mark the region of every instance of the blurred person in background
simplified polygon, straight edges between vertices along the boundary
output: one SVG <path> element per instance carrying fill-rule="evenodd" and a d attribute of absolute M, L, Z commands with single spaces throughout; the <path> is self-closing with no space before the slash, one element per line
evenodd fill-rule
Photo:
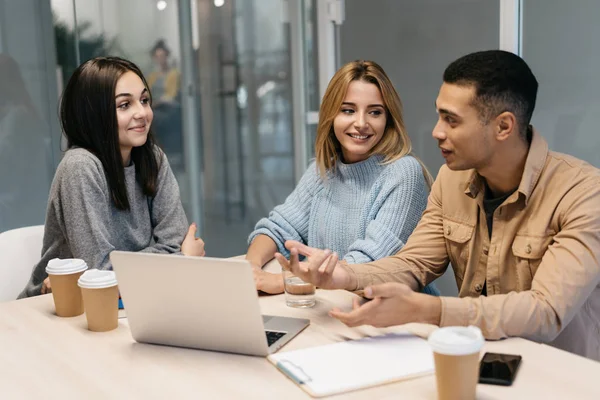
<path fill-rule="evenodd" d="M 180 96 L 180 73 L 170 58 L 171 52 L 162 38 L 155 43 L 150 52 L 154 65 L 154 70 L 148 74 L 148 83 L 152 96 L 152 103 L 155 116 L 154 119 L 154 126 L 158 142 L 170 157 L 171 163 L 175 169 L 182 166 L 183 161 L 182 152 L 182 130 Z"/>

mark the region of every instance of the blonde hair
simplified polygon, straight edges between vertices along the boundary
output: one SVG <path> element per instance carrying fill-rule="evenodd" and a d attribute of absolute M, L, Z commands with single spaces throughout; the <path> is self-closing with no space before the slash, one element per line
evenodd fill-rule
<path fill-rule="evenodd" d="M 358 80 L 373 84 L 378 88 L 383 98 L 386 115 L 386 125 L 384 133 L 380 140 L 371 150 L 368 155 L 379 154 L 384 156 L 383 164 L 389 164 L 407 155 L 415 157 L 422 167 L 424 178 L 430 188 L 433 181 L 433 178 L 421 160 L 412 154 L 412 145 L 405 128 L 402 113 L 402 104 L 398 94 L 386 73 L 378 64 L 372 61 L 357 60 L 346 64 L 337 71 L 330 81 L 322 100 L 319 113 L 319 120 L 315 144 L 316 163 L 322 177 L 326 177 L 327 171 L 334 169 L 339 156 L 340 144 L 335 135 L 333 128 L 334 119 L 339 113 L 350 83 Z"/>

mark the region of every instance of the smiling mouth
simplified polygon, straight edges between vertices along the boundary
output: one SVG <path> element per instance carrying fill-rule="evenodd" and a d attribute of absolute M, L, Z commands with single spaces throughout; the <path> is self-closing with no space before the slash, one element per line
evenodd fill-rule
<path fill-rule="evenodd" d="M 371 135 L 365 135 L 351 134 L 347 134 L 351 137 L 355 139 L 358 139 L 363 140 L 367 139 L 371 137 Z"/>
<path fill-rule="evenodd" d="M 138 126 L 130 128 L 128 129 L 132 130 L 136 130 L 145 129 L 146 127 L 146 125 L 141 125 L 143 126 Z"/>

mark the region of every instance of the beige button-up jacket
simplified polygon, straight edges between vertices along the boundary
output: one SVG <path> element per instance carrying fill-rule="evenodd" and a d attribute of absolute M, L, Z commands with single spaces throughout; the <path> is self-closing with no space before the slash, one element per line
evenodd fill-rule
<path fill-rule="evenodd" d="M 552 345 L 600 361 L 600 170 L 576 158 L 548 150 L 547 143 L 535 130 L 519 188 L 494 211 L 492 235 L 490 240 L 483 207 L 484 181 L 474 170 L 452 171 L 443 165 L 429 195 L 427 208 L 420 222 L 401 251 L 395 255 L 367 264 L 347 265 L 348 270 L 356 276 L 359 289 L 374 284 L 391 281 L 403 282 L 418 290 L 443 274 L 450 261 L 459 290 L 459 298 L 442 297 L 441 326 L 458 325 L 475 325 L 481 328 L 486 338 L 491 339 L 518 336 Z M 479 295 L 487 281 L 487 297 Z"/>

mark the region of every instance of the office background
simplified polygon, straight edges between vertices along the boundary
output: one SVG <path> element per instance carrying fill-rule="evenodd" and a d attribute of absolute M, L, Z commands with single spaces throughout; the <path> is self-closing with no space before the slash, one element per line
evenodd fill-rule
<path fill-rule="evenodd" d="M 600 2 L 589 0 L 292 0 L 0 0 L 0 232 L 27 225 L 43 224 L 50 182 L 64 150 L 57 114 L 59 95 L 71 71 L 81 62 L 96 55 L 118 55 L 135 61 L 148 77 L 157 68 L 151 49 L 161 39 L 171 51 L 166 62 L 182 76 L 175 101 L 159 110 L 154 125 L 158 139 L 165 148 L 179 182 L 188 218 L 199 223 L 209 256 L 229 256 L 245 253 L 246 239 L 256 222 L 290 193 L 311 158 L 320 98 L 336 66 L 355 59 L 372 59 L 381 64 L 393 80 L 404 103 L 406 124 L 416 152 L 435 176 L 443 161 L 431 134 L 436 118 L 434 104 L 444 68 L 454 59 L 471 51 L 502 48 L 522 54 L 541 83 L 533 122 L 555 150 L 568 153 L 600 167 L 600 139 L 596 132 L 595 117 L 600 113 L 599 90 L 600 50 L 594 39 L 600 37 L 600 28 L 595 20 L 600 13 Z M 453 278 L 447 273 L 439 284 L 443 294 L 457 294 Z"/>

